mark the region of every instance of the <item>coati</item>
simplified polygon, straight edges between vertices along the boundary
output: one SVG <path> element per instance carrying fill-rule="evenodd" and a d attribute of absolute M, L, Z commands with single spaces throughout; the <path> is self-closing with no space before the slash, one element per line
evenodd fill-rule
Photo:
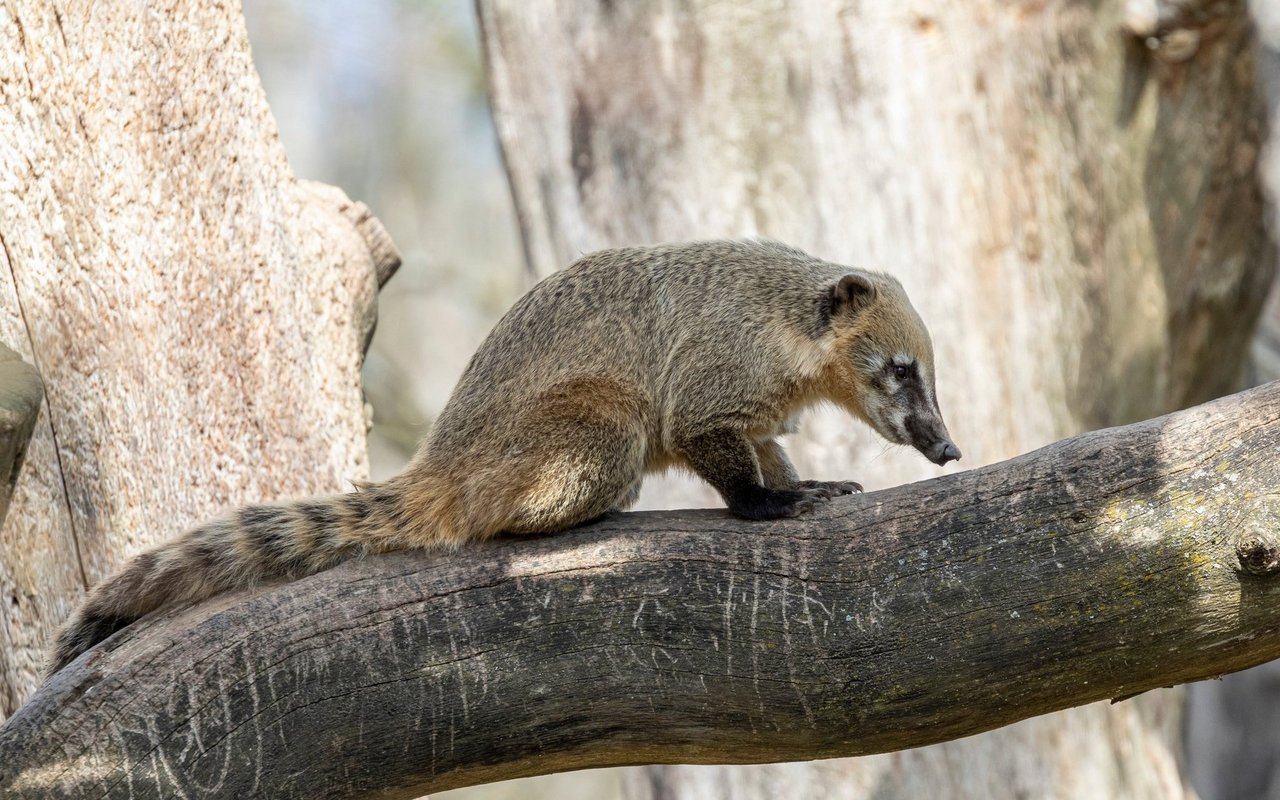
<path fill-rule="evenodd" d="M 932 340 L 896 278 L 826 262 L 774 241 L 711 241 L 609 250 L 590 254 L 535 286 L 500 320 L 468 365 L 445 408 L 409 466 L 399 476 L 345 495 L 243 508 L 143 554 L 94 590 L 60 633 L 50 663 L 53 672 L 115 631 L 160 606 L 199 599 L 271 578 L 295 579 L 371 553 L 480 541 L 500 533 L 553 533 L 633 504 L 645 474 L 674 466 L 688 467 L 718 490 L 730 512 L 755 521 L 794 516 L 831 497 L 862 490 L 854 481 L 801 481 L 777 439 L 800 410 L 822 400 L 836 403 L 893 443 L 912 445 L 937 465 L 961 458 L 936 405 Z"/>

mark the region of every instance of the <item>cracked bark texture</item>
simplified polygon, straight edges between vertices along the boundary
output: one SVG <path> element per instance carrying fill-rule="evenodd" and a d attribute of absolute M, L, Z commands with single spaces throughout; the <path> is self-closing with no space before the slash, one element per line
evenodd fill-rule
<path fill-rule="evenodd" d="M 474 543 L 451 553 L 400 553 L 347 564 L 301 581 L 243 592 L 147 617 L 58 674 L 0 730 L 0 793 L 7 798 L 395 798 L 517 776 L 612 764 L 794 760 L 895 750 L 971 734 L 1036 714 L 1235 670 L 1280 656 L 1280 571 L 1245 570 L 1241 557 L 1259 541 L 1274 549 L 1280 487 L 1280 382 L 1163 418 L 1076 437 L 1004 463 L 919 483 L 831 501 L 808 517 L 765 524 L 733 519 L 721 510 L 625 514 L 555 536 Z M 829 771 L 849 781 L 838 763 L 775 766 L 759 783 L 785 797 L 819 797 Z M 986 775 L 981 764 L 954 761 L 951 782 L 996 791 L 1009 773 Z M 741 783 L 732 776 L 705 796 L 729 796 Z M 1134 761 L 1169 757 L 1156 749 L 1129 755 Z"/>
<path fill-rule="evenodd" d="M 239 3 L 172 0 L 131 5 L 13 0 L 0 4 L 0 308 L 0 336 L 38 368 L 48 391 L 0 539 L 0 719 L 36 687 L 50 636 L 85 590 L 130 556 L 230 506 L 255 500 L 339 490 L 366 474 L 366 421 L 359 374 L 364 345 L 372 331 L 377 290 L 399 260 L 377 220 L 334 188 L 297 180 L 290 171 L 253 65 Z"/>
<path fill-rule="evenodd" d="M 496 120 L 533 275 L 542 275 L 595 248 L 662 240 L 760 234 L 788 241 L 832 260 L 889 270 L 901 278 L 936 336 L 941 406 L 968 465 L 989 463 L 1083 430 L 1149 417 L 1238 388 L 1248 339 L 1274 269 L 1257 175 L 1264 109 L 1256 87 L 1257 40 L 1243 2 L 947 2 L 855 3 L 836 0 L 550 4 L 478 0 Z M 1179 765 L 1180 693 L 1172 692 L 1036 720 L 962 742 L 853 763 L 702 769 L 667 768 L 633 776 L 632 798 L 773 797 L 781 786 L 804 786 L 808 796 L 861 798 L 1178 797 L 1184 792 Z M 889 451 L 844 417 L 820 413 L 805 423 L 792 448 L 802 473 L 853 478 L 875 488 L 938 473 L 911 452 Z"/>

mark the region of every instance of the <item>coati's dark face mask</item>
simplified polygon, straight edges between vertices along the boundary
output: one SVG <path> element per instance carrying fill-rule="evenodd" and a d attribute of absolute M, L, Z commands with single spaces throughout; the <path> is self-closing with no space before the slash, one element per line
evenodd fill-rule
<path fill-rule="evenodd" d="M 933 378 L 928 364 L 907 353 L 873 353 L 860 354 L 861 364 L 858 368 L 866 388 L 863 400 L 864 418 L 882 437 L 894 443 L 912 446 L 935 464 L 941 465 L 961 457 L 959 449 L 952 441 L 937 404 Z"/>

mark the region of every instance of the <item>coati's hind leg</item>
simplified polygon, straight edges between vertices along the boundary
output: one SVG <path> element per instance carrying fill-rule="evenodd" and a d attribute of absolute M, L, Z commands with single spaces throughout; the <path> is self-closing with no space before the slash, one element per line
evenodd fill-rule
<path fill-rule="evenodd" d="M 519 430 L 539 446 L 520 458 L 513 471 L 510 516 L 502 530 L 515 533 L 535 533 L 555 531 L 589 521 L 633 502 L 643 474 L 645 438 L 640 405 L 636 393 L 618 384 L 584 380 L 565 384 L 541 396 L 521 421 Z"/>
<path fill-rule="evenodd" d="M 757 455 L 764 484 L 767 488 L 780 489 L 809 489 L 824 492 L 826 497 L 831 497 L 862 492 L 863 488 L 859 483 L 851 481 L 829 481 L 801 480 L 781 445 L 774 439 L 752 442 Z"/>

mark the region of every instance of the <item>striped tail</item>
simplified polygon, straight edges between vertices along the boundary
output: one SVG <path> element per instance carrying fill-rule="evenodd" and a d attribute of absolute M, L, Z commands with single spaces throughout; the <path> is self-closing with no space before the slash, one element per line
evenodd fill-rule
<path fill-rule="evenodd" d="M 96 586 L 60 631 L 50 658 L 48 674 L 53 674 L 99 642 L 148 613 L 166 606 L 199 600 L 275 578 L 295 579 L 331 568 L 344 561 L 397 548 L 404 521 L 398 495 L 385 485 L 376 485 L 356 493 L 278 504 L 245 507 L 228 517 L 204 525 L 136 557 L 123 570 Z"/>

